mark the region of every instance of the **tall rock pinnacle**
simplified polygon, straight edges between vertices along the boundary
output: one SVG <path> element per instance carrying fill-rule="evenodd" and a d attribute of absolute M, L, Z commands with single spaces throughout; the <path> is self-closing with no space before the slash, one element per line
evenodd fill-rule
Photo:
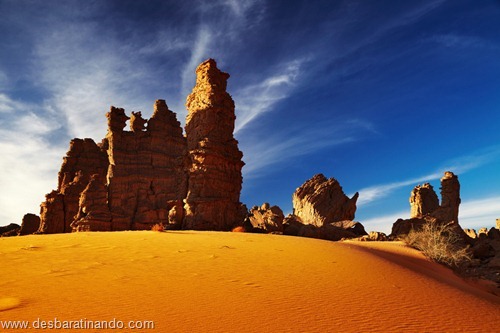
<path fill-rule="evenodd" d="M 226 91 L 228 74 L 219 70 L 214 59 L 209 59 L 199 65 L 196 71 L 197 77 L 196 84 L 191 94 L 187 97 L 186 106 L 188 110 L 185 129 L 186 133 L 189 159 L 188 178 L 188 191 L 184 206 L 185 212 L 183 229 L 210 230 L 228 230 L 243 220 L 241 204 L 239 200 L 242 183 L 242 177 L 241 170 L 244 164 L 242 160 L 243 153 L 238 149 L 238 143 L 233 136 L 235 118 L 234 103 L 231 97 Z"/>

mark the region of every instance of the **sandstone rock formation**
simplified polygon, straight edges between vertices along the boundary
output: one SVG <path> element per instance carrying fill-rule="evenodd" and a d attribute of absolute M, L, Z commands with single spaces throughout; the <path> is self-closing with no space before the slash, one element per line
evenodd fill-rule
<path fill-rule="evenodd" d="M 250 214 L 247 220 L 249 225 L 245 225 L 245 229 L 248 231 L 271 233 L 269 232 L 282 233 L 283 231 L 283 224 L 284 216 L 283 212 L 280 207 L 276 206 L 272 206 L 271 207 L 269 203 L 265 203 L 259 207 L 255 206 L 250 209 Z"/>
<path fill-rule="evenodd" d="M 241 222 L 245 214 L 239 201 L 242 183 L 242 177 L 241 170 L 244 164 L 242 160 L 242 153 L 238 148 L 238 143 L 233 136 L 235 118 L 234 103 L 231 97 L 226 91 L 227 81 L 229 74 L 223 72 L 218 69 L 214 60 L 210 59 L 200 64 L 196 70 L 197 77 L 196 84 L 191 94 L 187 97 L 186 106 L 189 112 L 187 116 L 186 125 L 187 148 L 189 152 L 188 189 L 184 207 L 185 211 L 184 229 L 211 230 L 230 230 Z"/>
<path fill-rule="evenodd" d="M 336 241 L 345 238 L 354 238 L 366 235 L 366 232 L 361 223 L 352 221 L 355 218 L 356 202 L 359 195 L 357 192 L 352 198 L 348 198 L 344 193 L 338 181 L 333 178 L 327 179 L 323 174 L 317 174 L 307 181 L 295 191 L 292 197 L 293 205 L 293 214 L 286 217 L 283 224 L 284 230 L 284 234 L 289 235 L 300 236 L 332 240 Z"/>
<path fill-rule="evenodd" d="M 24 215 L 22 222 L 21 227 L 19 231 L 19 235 L 27 235 L 32 234 L 38 231 L 40 223 L 40 217 L 34 214 L 29 213 Z"/>
<path fill-rule="evenodd" d="M 408 233 L 412 230 L 420 230 L 423 225 L 427 223 L 434 223 L 447 224 L 465 240 L 469 239 L 458 223 L 458 214 L 460 202 L 460 185 L 457 176 L 451 172 L 447 171 L 441 179 L 441 203 L 439 206 L 438 198 L 431 184 L 418 185 L 413 189 L 410 195 L 411 218 L 406 220 L 404 219 L 399 219 L 394 223 L 392 228 L 391 237 L 397 237 Z"/>
<path fill-rule="evenodd" d="M 431 213 L 436 210 L 439 206 L 439 200 L 431 184 L 426 183 L 421 186 L 417 185 L 412 191 L 410 197 L 410 205 L 411 209 L 410 218 L 418 218 Z"/>
<path fill-rule="evenodd" d="M 325 224 L 333 222 L 348 220 L 353 220 L 355 216 L 356 204 L 359 195 L 357 192 L 352 198 L 348 198 L 344 193 L 338 181 L 333 178 L 328 179 L 322 174 L 317 174 L 307 181 L 295 191 L 292 198 L 293 206 L 293 215 L 297 216 L 303 224 L 309 224 L 320 227 Z"/>
<path fill-rule="evenodd" d="M 197 83 L 187 101 L 188 113 L 185 137 L 174 112 L 170 111 L 164 100 L 155 101 L 153 116 L 148 120 L 143 118 L 141 112 L 132 111 L 130 119 L 122 108 L 111 107 L 107 115 L 108 131 L 101 143 L 97 144 L 91 139 L 73 139 L 60 170 L 57 189 L 46 195 L 46 200 L 41 204 L 39 233 L 60 233 L 75 230 L 132 230 L 149 229 L 156 224 L 161 224 L 170 229 L 230 230 L 232 226 L 242 223 L 247 210 L 239 201 L 242 181 L 241 170 L 243 166 L 242 155 L 233 136 L 235 118 L 233 101 L 226 91 L 226 82 L 229 75 L 217 69 L 215 61 L 210 59 L 202 63 L 197 70 Z M 129 120 L 130 131 L 123 130 Z"/>

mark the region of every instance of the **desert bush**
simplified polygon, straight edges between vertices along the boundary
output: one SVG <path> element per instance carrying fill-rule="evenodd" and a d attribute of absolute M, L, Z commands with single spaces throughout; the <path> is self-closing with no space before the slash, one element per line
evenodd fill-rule
<path fill-rule="evenodd" d="M 446 265 L 452 267 L 459 267 L 466 263 L 471 261 L 471 254 L 468 246 L 464 245 L 462 240 L 458 234 L 451 228 L 450 224 L 427 223 L 423 225 L 422 230 L 412 230 L 405 236 L 401 239 L 407 244 L 423 252 L 426 256 L 432 260 Z"/>
<path fill-rule="evenodd" d="M 151 229 L 153 231 L 163 232 L 165 229 L 164 230 L 164 225 L 160 223 L 156 223 L 158 224 L 153 225 Z"/>

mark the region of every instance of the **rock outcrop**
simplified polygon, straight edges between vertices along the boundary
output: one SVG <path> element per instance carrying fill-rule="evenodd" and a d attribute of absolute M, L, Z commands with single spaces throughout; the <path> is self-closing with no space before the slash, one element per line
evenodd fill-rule
<path fill-rule="evenodd" d="M 17 224 L 11 223 L 11 224 L 4 226 L 0 226 L 0 237 L 6 237 L 17 236 L 19 232 L 21 227 Z"/>
<path fill-rule="evenodd" d="M 394 223 L 392 228 L 391 237 L 397 237 L 407 234 L 412 230 L 419 230 L 427 223 L 433 223 L 446 224 L 463 238 L 465 242 L 469 238 L 459 225 L 458 220 L 458 214 L 460 202 L 460 185 L 457 176 L 451 172 L 447 171 L 441 179 L 441 204 L 439 204 L 438 198 L 432 186 L 428 183 L 421 185 L 417 185 L 412 191 L 410 195 L 411 219 L 399 219 Z"/>
<path fill-rule="evenodd" d="M 243 209 L 239 199 L 242 183 L 242 177 L 241 170 L 244 164 L 242 160 L 242 153 L 238 148 L 238 143 L 233 136 L 235 120 L 234 103 L 231 97 L 226 91 L 227 81 L 229 74 L 223 72 L 218 69 L 214 60 L 210 59 L 200 64 L 196 70 L 197 77 L 196 84 L 191 94 L 187 98 L 186 105 L 188 112 L 185 129 L 186 133 L 189 159 L 188 178 L 188 189 L 184 207 L 185 211 L 184 229 L 211 230 L 229 230 L 240 224 L 246 213 Z"/>
<path fill-rule="evenodd" d="M 317 174 L 307 181 L 295 191 L 292 197 L 293 207 L 293 213 L 286 217 L 283 224 L 284 234 L 289 235 L 325 239 L 334 241 L 349 238 L 354 238 L 366 235 L 366 231 L 361 223 L 352 221 L 355 216 L 356 204 L 359 194 L 357 193 L 351 198 L 347 197 L 344 193 L 338 181 L 333 178 L 328 179 L 322 174 Z"/>
<path fill-rule="evenodd" d="M 357 192 L 352 198 L 348 198 L 344 193 L 338 181 L 333 178 L 328 179 L 322 174 L 317 174 L 307 181 L 295 191 L 292 198 L 293 206 L 293 215 L 299 218 L 303 224 L 310 224 L 318 227 L 333 222 L 348 220 L 353 220 L 355 216 L 356 204 L 359 195 Z"/>
<path fill-rule="evenodd" d="M 164 100 L 156 100 L 152 117 L 148 120 L 143 118 L 141 112 L 132 111 L 131 116 L 127 116 L 124 109 L 112 106 L 107 114 L 108 131 L 101 143 L 97 144 L 91 139 L 73 139 L 60 169 L 57 189 L 46 195 L 46 200 L 41 204 L 39 233 L 61 233 L 76 230 L 134 230 L 149 229 L 157 223 L 171 229 L 230 230 L 232 226 L 241 225 L 247 210 L 239 201 L 242 182 L 242 154 L 233 136 L 235 116 L 233 99 L 226 91 L 228 75 L 217 68 L 215 61 L 210 59 L 198 66 L 196 85 L 187 100 L 188 113 L 185 137 L 175 113 L 170 110 Z M 129 120 L 130 131 L 123 130 Z"/>
<path fill-rule="evenodd" d="M 19 235 L 29 235 L 34 233 L 38 231 L 40 223 L 40 217 L 34 214 L 29 213 L 24 215 L 22 222 L 21 227 L 19 231 Z"/>
<path fill-rule="evenodd" d="M 262 207 L 255 206 L 250 209 L 250 213 L 247 222 L 244 226 L 246 231 L 260 232 L 267 233 L 283 233 L 283 226 L 284 214 L 280 207 L 276 206 L 272 206 L 271 207 L 269 203 L 265 203 L 260 206 Z"/>

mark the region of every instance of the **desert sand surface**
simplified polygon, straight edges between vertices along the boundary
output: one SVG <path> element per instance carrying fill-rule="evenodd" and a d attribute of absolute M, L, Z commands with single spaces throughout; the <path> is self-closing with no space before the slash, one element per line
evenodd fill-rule
<path fill-rule="evenodd" d="M 500 298 L 462 280 L 445 268 L 426 259 L 422 254 L 399 243 L 334 242 L 285 236 L 238 233 L 129 231 L 125 232 L 83 232 L 70 234 L 36 235 L 0 239 L 0 321 L 49 321 L 55 318 L 61 321 L 122 321 L 127 332 L 498 332 L 500 325 Z M 135 330 L 126 327 L 130 321 L 154 321 L 155 328 Z M 0 329 L 4 332 L 19 332 L 44 331 L 31 329 Z M 118 331 L 107 329 L 69 329 L 60 331 Z"/>

